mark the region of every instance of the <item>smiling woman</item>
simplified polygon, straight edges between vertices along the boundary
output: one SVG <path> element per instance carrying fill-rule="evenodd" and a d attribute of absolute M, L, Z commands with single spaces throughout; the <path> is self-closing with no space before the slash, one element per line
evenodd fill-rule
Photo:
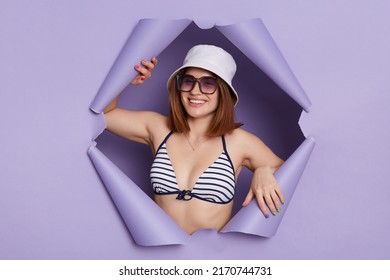
<path fill-rule="evenodd" d="M 183 65 L 172 74 L 168 80 L 170 111 L 168 116 L 153 112 L 135 111 L 124 110 L 116 107 L 117 97 L 104 110 L 108 130 L 127 139 L 149 145 L 155 157 L 151 171 L 151 180 L 156 203 L 184 229 L 187 233 L 191 234 L 198 230 L 210 228 L 221 230 L 231 217 L 234 194 L 236 190 L 236 182 L 243 166 L 249 168 L 253 173 L 251 186 L 243 205 L 248 205 L 254 196 L 264 216 L 268 218 L 270 214 L 277 215 L 285 201 L 283 194 L 273 175 L 276 170 L 282 165 L 283 161 L 270 150 L 259 138 L 240 128 L 240 124 L 235 122 L 234 107 L 238 101 L 238 95 L 231 82 L 236 71 L 236 64 L 232 56 L 221 48 L 210 45 L 197 45 L 188 52 Z M 153 70 L 157 64 L 157 58 L 150 61 L 143 61 L 134 68 L 140 73 L 130 84 L 140 85 L 150 78 Z"/>
<path fill-rule="evenodd" d="M 168 88 L 171 107 L 168 119 L 168 124 L 170 129 L 175 131 L 187 133 L 190 129 L 188 122 L 191 112 L 195 113 L 200 110 L 195 110 L 195 108 L 209 108 L 214 115 L 211 121 L 208 132 L 208 136 L 219 136 L 229 132 L 233 129 L 242 125 L 235 123 L 234 111 L 234 107 L 238 99 L 226 83 L 221 78 L 217 77 L 213 73 L 201 68 L 189 67 L 175 72 L 168 81 Z M 176 82 L 173 80 L 176 75 Z"/>

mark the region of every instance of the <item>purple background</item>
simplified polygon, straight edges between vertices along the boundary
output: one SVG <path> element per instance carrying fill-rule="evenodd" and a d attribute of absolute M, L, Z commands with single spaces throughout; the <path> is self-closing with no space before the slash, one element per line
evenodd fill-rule
<path fill-rule="evenodd" d="M 362 5 L 353 1 L 277 1 L 199 1 L 189 9 L 178 1 L 164 1 L 164 7 L 156 0 L 144 2 L 128 1 L 91 1 L 54 3 L 50 1 L 1 1 L 0 6 L 0 103 L 0 121 L 2 129 L 0 140 L 0 259 L 239 259 L 390 259 L 390 245 L 387 237 L 390 233 L 389 174 L 386 162 L 390 155 L 389 109 L 390 39 L 388 33 L 390 4 L 383 1 Z M 313 103 L 310 113 L 302 113 L 300 124 L 305 135 L 313 135 L 318 142 L 276 236 L 270 239 L 237 234 L 217 234 L 211 230 L 196 233 L 188 245 L 150 248 L 135 245 L 86 154 L 98 117 L 87 109 L 138 19 L 147 17 L 186 18 L 227 24 L 260 16 Z M 181 61 L 188 47 L 198 42 L 221 44 L 235 55 L 240 69 L 235 80 L 241 99 L 237 109 L 237 118 L 245 123 L 245 128 L 257 134 L 284 159 L 304 138 L 296 124 L 301 110 L 216 30 L 200 30 L 193 23 L 160 57 L 160 64 L 151 82 L 134 90 L 121 99 L 122 106 L 163 111 L 167 108 L 164 84 L 169 74 Z M 147 192 L 147 171 L 151 158 L 148 147 L 126 142 L 106 132 L 97 139 L 98 147 Z M 239 204 L 250 178 L 245 172 L 240 180 Z M 221 2 L 226 8 L 220 11 Z"/>

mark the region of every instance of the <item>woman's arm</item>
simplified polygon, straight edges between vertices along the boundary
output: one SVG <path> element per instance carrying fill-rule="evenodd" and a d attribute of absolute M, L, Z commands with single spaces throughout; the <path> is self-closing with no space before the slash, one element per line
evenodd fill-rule
<path fill-rule="evenodd" d="M 283 164 L 283 160 L 273 153 L 269 147 L 257 137 L 247 132 L 243 131 L 241 133 L 242 138 L 241 143 L 244 154 L 244 158 L 243 165 L 253 171 L 253 176 L 249 192 L 242 206 L 247 206 L 251 200 L 255 197 L 263 214 L 268 218 L 269 214 L 268 208 L 274 216 L 280 211 L 280 210 L 285 201 L 283 194 L 273 174 L 274 174 L 279 167 Z"/>
<path fill-rule="evenodd" d="M 146 144 L 151 144 L 152 129 L 161 126 L 165 121 L 165 117 L 155 112 L 137 111 L 131 111 L 119 108 L 117 108 L 117 103 L 119 96 L 117 96 L 104 110 L 107 129 L 108 130 L 113 133 L 130 140 Z M 139 72 L 139 73 L 130 84 L 135 86 L 143 84 L 146 80 L 150 78 L 153 70 L 157 63 L 157 59 L 155 57 L 150 61 L 143 60 L 140 65 L 135 66 L 135 70 Z"/>

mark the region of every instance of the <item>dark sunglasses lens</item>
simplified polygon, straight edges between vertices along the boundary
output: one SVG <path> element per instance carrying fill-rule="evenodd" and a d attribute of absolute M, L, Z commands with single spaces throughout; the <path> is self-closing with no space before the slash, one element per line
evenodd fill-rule
<path fill-rule="evenodd" d="M 211 94 L 215 92 L 218 84 L 216 79 L 212 77 L 204 77 L 200 79 L 201 92 L 205 94 Z"/>
<path fill-rule="evenodd" d="M 196 81 L 193 76 L 183 76 L 179 78 L 179 87 L 181 91 L 191 91 L 193 88 Z"/>

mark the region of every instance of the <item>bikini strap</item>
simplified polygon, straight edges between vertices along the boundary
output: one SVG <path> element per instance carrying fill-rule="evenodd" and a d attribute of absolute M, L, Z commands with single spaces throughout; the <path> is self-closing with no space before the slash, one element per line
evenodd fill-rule
<path fill-rule="evenodd" d="M 161 148 L 167 141 L 169 137 L 173 134 L 173 131 L 170 131 L 161 143 L 156 151 L 156 155 Z"/>
<path fill-rule="evenodd" d="M 223 149 L 226 154 L 228 154 L 226 145 L 226 141 L 224 135 L 221 136 L 222 139 Z"/>
<path fill-rule="evenodd" d="M 235 169 L 233 163 L 227 150 L 226 140 L 225 139 L 224 135 L 221 136 L 222 140 L 224 153 L 225 153 L 231 165 L 234 176 L 235 178 Z"/>

